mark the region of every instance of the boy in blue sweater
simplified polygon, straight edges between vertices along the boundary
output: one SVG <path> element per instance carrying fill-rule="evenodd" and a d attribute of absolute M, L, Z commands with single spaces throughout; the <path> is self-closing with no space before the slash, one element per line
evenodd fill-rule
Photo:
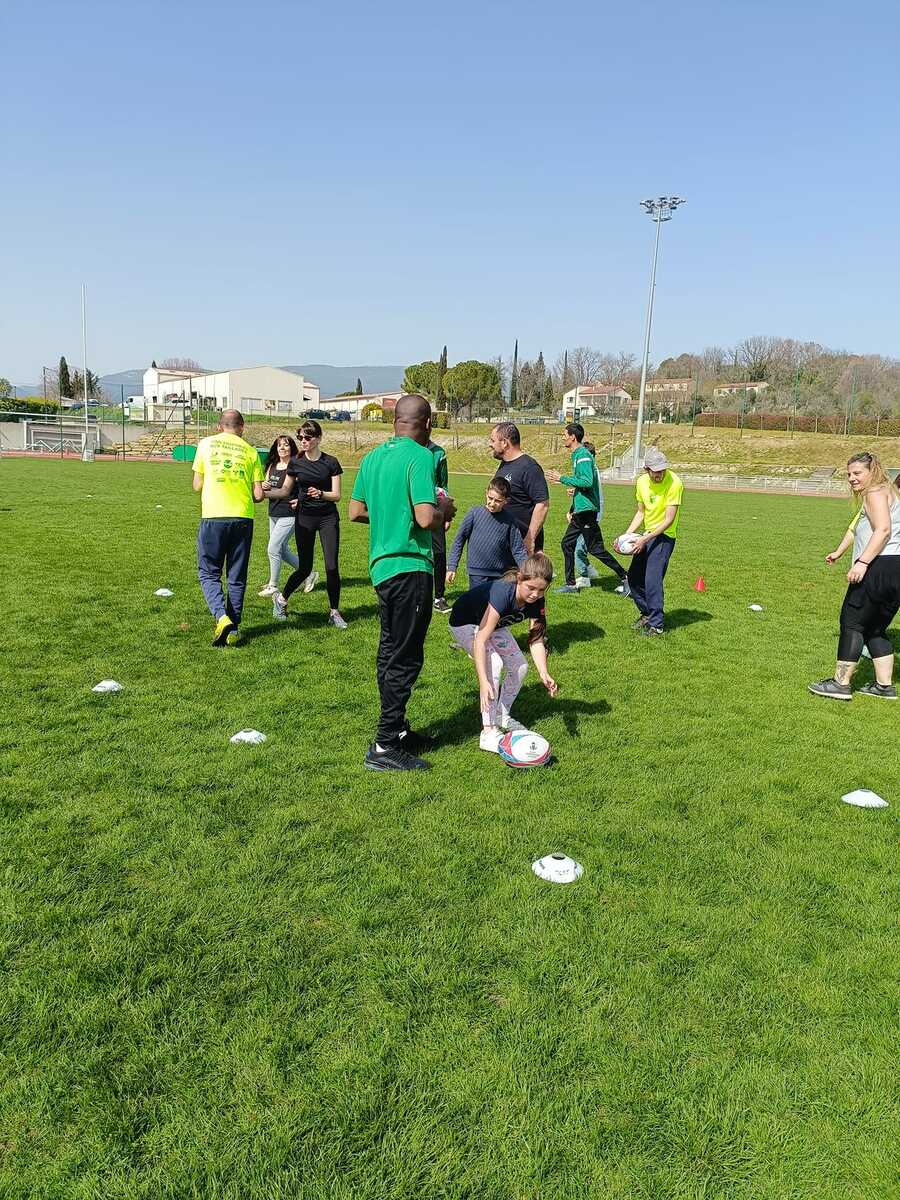
<path fill-rule="evenodd" d="M 488 486 L 484 505 L 469 510 L 464 517 L 452 545 L 448 558 L 447 582 L 453 584 L 464 545 L 468 542 L 467 571 L 470 588 L 488 580 L 498 579 L 509 569 L 520 566 L 528 557 L 518 526 L 504 510 L 510 495 L 510 483 L 502 477 L 495 477 Z"/>

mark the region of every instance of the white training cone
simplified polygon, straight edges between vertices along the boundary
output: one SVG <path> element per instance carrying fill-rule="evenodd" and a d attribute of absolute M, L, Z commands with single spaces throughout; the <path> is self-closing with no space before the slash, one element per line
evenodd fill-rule
<path fill-rule="evenodd" d="M 154 506 L 157 509 L 162 509 L 163 506 L 160 504 L 158 504 Z"/>
<path fill-rule="evenodd" d="M 759 612 L 763 611 L 763 606 L 755 603 L 748 606 L 750 611 Z"/>
<path fill-rule="evenodd" d="M 532 864 L 532 871 L 540 878 L 557 883 L 572 883 L 583 875 L 583 866 L 566 855 L 557 853 L 544 856 Z"/>
<path fill-rule="evenodd" d="M 158 597 L 170 597 L 174 595 L 173 591 L 167 588 L 163 587 L 156 590 L 154 595 Z"/>
<path fill-rule="evenodd" d="M 93 687 L 91 690 L 96 693 L 110 693 L 117 692 L 122 690 L 122 685 L 114 680 L 103 680 Z"/>
<path fill-rule="evenodd" d="M 241 743 L 254 744 L 254 745 L 262 743 L 266 740 L 266 735 L 256 730 L 250 729 L 246 729 L 238 732 L 229 739 L 231 743 L 237 744 Z"/>
<path fill-rule="evenodd" d="M 846 803 L 855 806 L 865 808 L 880 808 L 889 807 L 888 802 L 872 791 L 868 789 L 858 789 L 842 796 L 841 799 Z"/>

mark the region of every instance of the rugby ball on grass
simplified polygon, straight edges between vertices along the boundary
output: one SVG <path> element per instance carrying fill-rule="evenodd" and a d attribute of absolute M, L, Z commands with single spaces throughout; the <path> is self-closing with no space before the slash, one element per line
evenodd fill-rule
<path fill-rule="evenodd" d="M 620 552 L 626 554 L 631 554 L 640 539 L 638 534 L 634 533 L 627 533 L 619 536 L 615 542 L 615 548 Z"/>
<path fill-rule="evenodd" d="M 506 733 L 499 743 L 498 752 L 507 764 L 516 768 L 527 768 L 547 765 L 551 752 L 549 742 L 541 735 L 535 732 L 526 730 L 516 730 Z"/>

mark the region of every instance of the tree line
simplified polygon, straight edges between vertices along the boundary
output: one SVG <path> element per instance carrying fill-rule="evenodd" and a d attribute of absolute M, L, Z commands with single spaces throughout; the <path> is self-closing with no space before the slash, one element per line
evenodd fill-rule
<path fill-rule="evenodd" d="M 881 355 L 858 354 L 784 337 L 753 336 L 731 347 L 711 346 L 699 352 L 685 352 L 648 366 L 648 380 L 658 384 L 673 379 L 692 381 L 676 399 L 656 389 L 647 398 L 652 410 L 661 411 L 666 419 L 687 419 L 699 412 L 716 410 L 726 412 L 785 412 L 829 416 L 849 410 L 859 416 L 882 418 L 900 415 L 900 360 Z M 636 355 L 626 351 L 609 352 L 582 345 L 563 350 L 550 365 L 540 351 L 535 359 L 520 359 L 517 340 L 510 358 L 497 357 L 487 362 L 467 360 L 448 368 L 446 345 L 439 359 L 411 364 L 404 373 L 403 390 L 423 392 L 438 410 L 445 410 L 453 417 L 492 416 L 507 410 L 553 414 L 561 408 L 563 395 L 575 387 L 593 384 L 622 388 L 633 402 L 639 394 L 640 366 Z M 717 396 L 715 389 L 725 384 L 765 383 L 759 391 Z"/>

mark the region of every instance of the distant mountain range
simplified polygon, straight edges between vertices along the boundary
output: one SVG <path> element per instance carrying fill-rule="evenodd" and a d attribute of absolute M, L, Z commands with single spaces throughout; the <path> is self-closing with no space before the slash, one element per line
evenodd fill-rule
<path fill-rule="evenodd" d="M 334 366 L 325 364 L 308 364 L 304 365 L 288 365 L 284 369 L 300 375 L 319 386 L 322 400 L 356 388 L 357 379 L 361 380 L 364 393 L 393 391 L 401 389 L 405 367 L 397 365 Z M 124 396 L 141 395 L 143 387 L 143 368 L 108 374 L 100 377 L 100 385 L 109 398 L 118 401 L 124 388 Z M 41 397 L 42 385 L 26 385 L 16 384 L 16 394 L 22 398 L 32 396 Z"/>

